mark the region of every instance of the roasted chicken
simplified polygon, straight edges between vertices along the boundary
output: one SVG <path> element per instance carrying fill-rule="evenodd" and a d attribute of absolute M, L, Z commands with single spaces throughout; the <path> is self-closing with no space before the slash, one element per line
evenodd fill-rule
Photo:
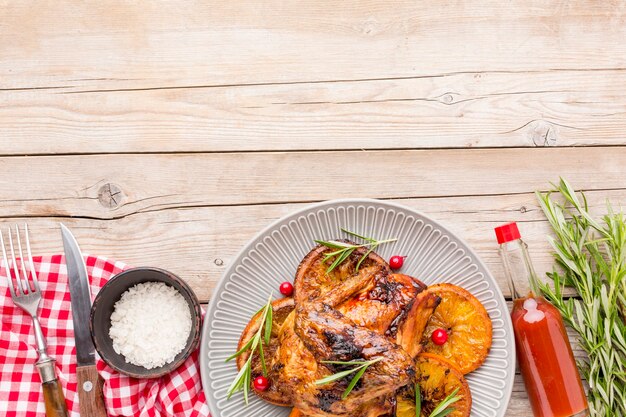
<path fill-rule="evenodd" d="M 330 273 L 324 256 L 330 249 L 318 245 L 302 261 L 295 276 L 293 305 L 285 302 L 281 306 L 281 318 L 272 330 L 272 339 L 268 348 L 269 376 L 273 389 L 260 396 L 273 404 L 296 407 L 303 416 L 315 417 L 334 416 L 371 417 L 395 415 L 396 393 L 405 386 L 415 384 L 415 358 L 421 350 L 420 340 L 426 324 L 439 302 L 439 297 L 426 291 L 426 286 L 417 279 L 401 274 L 393 274 L 384 260 L 372 252 L 357 266 L 368 249 L 359 248 Z M 342 395 L 350 382 L 351 376 L 323 385 L 315 383 L 321 379 L 346 369 L 345 365 L 327 363 L 327 361 L 340 362 L 367 361 L 375 360 L 346 398 L 342 400 Z M 260 324 L 253 319 L 239 342 L 242 346 Z"/>

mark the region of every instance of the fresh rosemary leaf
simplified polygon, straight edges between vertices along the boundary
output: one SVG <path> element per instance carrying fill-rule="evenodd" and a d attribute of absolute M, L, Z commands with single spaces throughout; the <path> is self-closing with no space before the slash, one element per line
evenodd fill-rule
<path fill-rule="evenodd" d="M 335 256 L 334 260 L 327 269 L 326 274 L 331 272 L 351 255 L 358 248 L 368 248 L 368 250 L 359 260 L 355 268 L 357 273 L 362 263 L 372 251 L 373 251 L 381 244 L 396 241 L 397 239 L 378 240 L 360 235 L 343 228 L 340 229 L 346 233 L 366 241 L 366 243 L 360 244 L 353 244 L 331 240 L 327 241 L 319 240 L 315 240 L 315 242 L 335 250 L 325 254 L 324 262 L 328 262 Z"/>
<path fill-rule="evenodd" d="M 330 240 L 331 241 L 314 240 L 315 243 L 321 244 L 330 248 L 337 249 L 342 249 L 350 246 L 352 246 L 344 242 L 341 242 Z"/>
<path fill-rule="evenodd" d="M 346 247 L 339 249 L 339 250 L 327 253 L 325 255 L 324 261 L 327 261 L 336 256 L 341 254 L 345 251 Z"/>
<path fill-rule="evenodd" d="M 268 344 L 270 343 L 271 334 L 272 330 L 273 314 L 273 309 L 271 305 L 271 298 L 268 302 L 268 304 L 269 308 L 266 309 L 265 316 L 265 343 Z"/>
<path fill-rule="evenodd" d="M 264 353 L 263 346 L 263 345 L 261 342 L 259 345 L 259 356 L 262 367 L 262 372 L 264 376 L 267 376 L 267 371 Z"/>
<path fill-rule="evenodd" d="M 332 271 L 333 270 L 344 261 L 354 252 L 355 248 L 350 248 L 346 250 L 344 250 L 341 254 L 337 256 L 335 260 L 328 269 L 327 273 Z"/>
<path fill-rule="evenodd" d="M 243 383 L 243 389 L 244 401 L 246 405 L 247 406 L 249 402 L 248 397 L 250 387 L 251 379 L 251 361 L 250 361 L 246 371 Z M 251 354 L 250 359 L 252 356 Z"/>
<path fill-rule="evenodd" d="M 372 251 L 373 253 L 374 248 L 370 248 L 360 259 L 357 264 L 355 268 L 356 271 L 358 271 L 363 261 L 369 256 Z"/>
<path fill-rule="evenodd" d="M 327 364 L 332 364 L 350 366 L 352 365 L 359 366 L 363 365 L 368 362 L 361 360 L 357 360 L 353 361 L 320 361 L 320 363 Z M 378 358 L 374 360 L 371 361 L 378 361 L 382 359 Z"/>
<path fill-rule="evenodd" d="M 367 241 L 374 242 L 375 242 L 375 239 L 363 236 L 356 233 L 348 230 L 344 228 L 340 228 L 340 230 L 348 234 L 362 239 Z"/>
<path fill-rule="evenodd" d="M 349 375 L 350 375 L 360 369 L 362 367 L 358 367 L 356 368 L 339 372 L 323 378 L 316 381 L 315 382 L 316 385 L 324 385 L 341 379 Z"/>
<path fill-rule="evenodd" d="M 244 353 L 249 351 L 250 355 L 230 386 L 227 395 L 228 400 L 236 392 L 243 390 L 244 399 L 247 406 L 248 404 L 248 396 L 251 382 L 252 366 L 252 359 L 256 351 L 258 353 L 262 367 L 263 375 L 267 376 L 266 364 L 263 347 L 263 342 L 269 344 L 271 336 L 272 321 L 273 319 L 272 299 L 270 294 L 267 304 L 255 314 L 256 317 L 262 310 L 262 315 L 260 319 L 260 325 L 253 337 L 249 339 L 241 349 L 226 359 L 225 362 L 228 362 Z"/>
<path fill-rule="evenodd" d="M 367 369 L 367 366 L 364 366 L 357 372 L 342 395 L 342 400 L 345 400 L 363 375 Z"/>
<path fill-rule="evenodd" d="M 251 345 L 253 344 L 254 338 L 250 338 L 242 348 L 238 351 L 226 359 L 225 362 L 228 362 L 235 358 L 239 356 L 246 351 L 250 349 Z"/>
<path fill-rule="evenodd" d="M 363 366 L 367 365 L 368 366 L 372 364 L 376 363 L 382 360 L 383 358 L 384 357 L 380 357 L 367 361 L 360 360 L 348 361 L 320 361 L 321 363 L 326 364 L 333 364 L 350 366 L 351 365 Z"/>
<path fill-rule="evenodd" d="M 421 416 L 421 392 L 420 388 L 418 384 L 416 384 L 415 387 L 415 408 L 416 412 L 414 416 L 419 417 Z"/>
<path fill-rule="evenodd" d="M 227 398 L 229 399 L 236 392 L 240 390 L 242 385 L 245 380 L 245 376 L 249 369 L 249 364 L 251 363 L 250 358 L 241 369 L 238 373 L 236 377 L 231 384 L 228 391 Z"/>
<path fill-rule="evenodd" d="M 263 329 L 263 325 L 262 324 L 259 328 L 259 329 L 252 339 L 252 345 L 250 349 L 251 353 L 253 353 L 257 350 L 262 338 L 261 330 Z M 264 319 L 262 319 L 261 323 L 263 324 L 264 323 Z"/>
<path fill-rule="evenodd" d="M 452 408 L 448 408 L 444 410 L 443 410 L 439 413 L 436 416 L 431 414 L 431 416 L 429 417 L 444 417 L 453 412 L 457 410 L 453 407 Z"/>
<path fill-rule="evenodd" d="M 456 395 L 460 389 L 457 388 L 451 393 L 441 402 L 434 408 L 429 417 L 443 417 L 454 411 L 454 408 L 450 408 L 448 407 L 462 398 Z"/>
<path fill-rule="evenodd" d="M 315 382 L 316 385 L 324 385 L 339 380 L 356 372 L 357 372 L 342 395 L 342 399 L 346 398 L 363 375 L 369 366 L 382 360 L 384 358 L 380 357 L 369 361 L 350 361 L 346 362 L 338 361 L 322 361 L 322 363 L 330 364 L 349 365 L 358 365 L 355 368 L 339 372 L 316 381 Z"/>

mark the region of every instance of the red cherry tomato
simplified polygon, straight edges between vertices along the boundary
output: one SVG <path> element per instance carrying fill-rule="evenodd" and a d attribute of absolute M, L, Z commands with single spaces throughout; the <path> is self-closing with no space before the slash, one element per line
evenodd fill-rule
<path fill-rule="evenodd" d="M 395 270 L 399 269 L 403 266 L 404 258 L 406 257 L 402 256 L 395 255 L 390 258 L 389 263 L 390 267 Z"/>
<path fill-rule="evenodd" d="M 264 391 L 268 389 L 270 385 L 269 381 L 266 377 L 262 376 L 257 376 L 253 381 L 253 385 L 255 390 L 260 391 Z"/>
<path fill-rule="evenodd" d="M 279 289 L 282 295 L 283 294 L 285 296 L 291 296 L 293 292 L 293 285 L 289 282 L 286 281 L 281 284 Z"/>
<path fill-rule="evenodd" d="M 446 342 L 448 338 L 448 334 L 444 329 L 440 328 L 439 328 L 435 330 L 434 330 L 431 336 L 432 341 L 437 345 L 442 345 Z"/>

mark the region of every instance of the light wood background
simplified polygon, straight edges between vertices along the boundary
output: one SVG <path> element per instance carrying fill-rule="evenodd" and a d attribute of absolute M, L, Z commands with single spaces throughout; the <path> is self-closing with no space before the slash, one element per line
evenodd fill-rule
<path fill-rule="evenodd" d="M 576 188 L 586 190 L 594 211 L 601 214 L 606 197 L 616 205 L 626 203 L 626 1 L 350 1 L 227 1 L 93 2 L 0 0 L 0 220 L 5 224 L 27 220 L 34 235 L 36 253 L 61 252 L 59 220 L 71 227 L 85 252 L 101 254 L 135 265 L 156 265 L 174 271 L 188 281 L 205 303 L 221 274 L 243 244 L 268 223 L 311 202 L 343 197 L 372 197 L 400 202 L 443 222 L 479 252 L 508 296 L 492 228 L 507 221 L 518 221 L 540 274 L 551 268 L 552 260 L 545 236 L 550 231 L 533 195 L 564 175 Z M 531 416 L 523 385 L 518 376 L 507 416 Z"/>

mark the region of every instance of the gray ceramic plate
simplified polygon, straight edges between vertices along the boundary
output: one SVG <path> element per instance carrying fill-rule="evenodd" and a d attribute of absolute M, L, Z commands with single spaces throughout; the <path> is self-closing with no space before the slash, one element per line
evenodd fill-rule
<path fill-rule="evenodd" d="M 212 415 L 216 417 L 270 417 L 287 416 L 290 410 L 265 403 L 252 394 L 250 404 L 246 408 L 241 392 L 226 400 L 227 391 L 237 372 L 234 362 L 225 363 L 225 359 L 235 351 L 241 333 L 249 319 L 266 301 L 269 294 L 279 297 L 278 285 L 285 280 L 292 281 L 299 262 L 314 245 L 314 239 L 327 239 L 346 237 L 339 229 L 343 227 L 360 234 L 381 239 L 394 237 L 398 238 L 398 242 L 381 245 L 376 252 L 386 259 L 395 254 L 408 255 L 401 272 L 417 277 L 426 283 L 447 282 L 456 284 L 470 291 L 484 304 L 493 322 L 493 345 L 485 364 L 468 376 L 473 401 L 472 416 L 504 417 L 512 389 L 515 366 L 514 340 L 508 310 L 501 292 L 492 276 L 474 252 L 461 240 L 437 222 L 409 208 L 383 201 L 364 199 L 349 199 L 329 201 L 310 206 L 277 221 L 262 231 L 244 247 L 225 272 L 215 291 L 207 312 L 202 333 L 200 360 L 203 386 Z"/>

